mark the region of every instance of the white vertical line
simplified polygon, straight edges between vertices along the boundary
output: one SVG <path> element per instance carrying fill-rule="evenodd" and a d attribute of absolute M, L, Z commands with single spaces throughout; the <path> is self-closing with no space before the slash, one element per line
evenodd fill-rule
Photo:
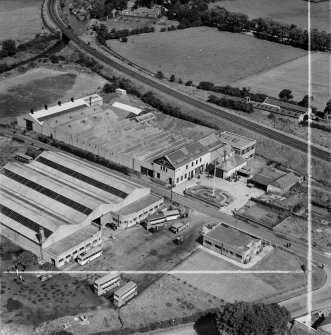
<path fill-rule="evenodd" d="M 311 7 L 310 0 L 307 1 L 308 7 L 308 25 L 307 29 L 308 37 L 308 110 L 308 137 L 307 160 L 307 165 L 308 187 L 308 226 L 307 239 L 308 243 L 307 260 L 307 321 L 307 325 L 311 326 L 312 300 L 312 236 L 311 231 L 312 227 L 311 202 L 311 179 L 312 175 L 311 154 L 311 128 L 310 124 L 311 120 L 311 101 L 310 97 L 312 96 L 311 81 Z"/>

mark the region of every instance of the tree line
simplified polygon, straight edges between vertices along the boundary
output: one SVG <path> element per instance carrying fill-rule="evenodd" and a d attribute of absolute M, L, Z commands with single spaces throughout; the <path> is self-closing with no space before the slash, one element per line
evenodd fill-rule
<path fill-rule="evenodd" d="M 231 12 L 219 6 L 208 9 L 209 0 L 193 0 L 189 4 L 187 0 L 180 0 L 168 6 L 167 18 L 180 21 L 176 29 L 184 29 L 197 26 L 205 26 L 216 27 L 221 31 L 226 31 L 238 33 L 245 32 L 252 32 L 257 38 L 279 43 L 286 44 L 299 48 L 308 49 L 308 30 L 300 28 L 293 24 L 290 25 L 278 22 L 271 19 L 267 19 L 261 18 L 250 20 L 246 14 Z M 311 29 L 311 50 L 316 51 L 330 51 L 331 34 L 324 31 L 319 31 L 316 29 Z"/>
<path fill-rule="evenodd" d="M 207 101 L 216 105 L 236 110 L 242 111 L 249 114 L 255 111 L 252 103 L 232 99 L 223 97 L 222 98 L 218 98 L 218 97 L 214 95 L 210 95 Z"/>
<path fill-rule="evenodd" d="M 113 29 L 109 32 L 107 27 L 104 23 L 100 25 L 95 27 L 94 29 L 97 35 L 96 37 L 99 43 L 106 45 L 106 40 L 113 39 L 124 39 L 131 35 L 135 35 L 145 33 L 150 33 L 155 31 L 155 28 L 153 27 L 146 26 L 130 30 L 126 29 L 120 30 Z M 126 40 L 123 41 L 127 41 L 127 39 Z"/>

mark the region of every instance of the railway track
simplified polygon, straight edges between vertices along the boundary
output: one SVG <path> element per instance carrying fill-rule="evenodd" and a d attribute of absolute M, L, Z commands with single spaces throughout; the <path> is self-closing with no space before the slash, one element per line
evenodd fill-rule
<path fill-rule="evenodd" d="M 179 92 L 163 83 L 149 76 L 142 73 L 126 64 L 124 65 L 118 60 L 110 58 L 88 45 L 77 37 L 64 23 L 59 16 L 56 7 L 56 0 L 51 0 L 47 3 L 50 16 L 54 23 L 68 39 L 72 40 L 80 48 L 88 53 L 95 58 L 123 73 L 133 77 L 137 80 L 183 102 L 200 109 L 209 115 L 220 117 L 230 122 L 255 132 L 268 138 L 306 153 L 308 152 L 308 142 L 290 134 L 286 134 L 272 128 L 256 123 L 245 117 L 234 114 L 227 110 L 196 99 L 184 93 Z M 313 157 L 330 163 L 331 152 L 327 149 L 314 144 L 310 144 L 312 158 Z"/>

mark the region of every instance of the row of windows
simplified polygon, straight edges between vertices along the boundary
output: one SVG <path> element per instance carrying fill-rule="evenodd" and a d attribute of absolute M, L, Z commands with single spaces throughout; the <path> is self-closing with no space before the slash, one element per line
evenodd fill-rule
<path fill-rule="evenodd" d="M 149 210 L 144 212 L 144 213 L 139 215 L 139 219 L 140 220 L 144 217 L 146 217 L 154 212 L 161 206 L 162 206 L 162 203 L 158 203 L 160 204 L 154 206 L 154 208 L 150 208 Z M 131 221 L 136 222 L 138 219 L 137 217 L 133 217 L 135 218 L 129 220 L 128 222 L 128 220 L 124 220 L 124 223 L 129 223 L 133 222 Z M 113 217 L 113 221 L 118 222 L 118 220 L 114 218 Z M 120 221 L 119 221 L 120 223 L 122 222 Z"/>
<path fill-rule="evenodd" d="M 161 171 L 163 171 L 167 172 L 167 168 L 163 166 L 160 167 Z"/>
<path fill-rule="evenodd" d="M 69 254 L 67 255 L 63 258 L 59 259 L 59 264 L 61 261 L 62 263 L 64 259 L 68 260 L 69 259 L 72 257 L 73 257 L 77 256 L 78 252 L 78 250 L 76 250 L 71 253 L 73 254 Z M 80 248 L 79 249 L 79 253 L 83 252 L 85 248 L 89 248 L 91 245 L 91 243 L 88 243 L 84 248 L 84 246 Z M 92 244 L 96 244 L 97 242 L 101 240 L 101 237 L 97 238 L 99 239 L 93 240 Z"/>
<path fill-rule="evenodd" d="M 242 150 L 241 153 L 242 154 L 248 153 L 249 152 L 254 149 L 255 146 L 253 144 L 251 147 L 247 147 L 247 148 Z"/>
<path fill-rule="evenodd" d="M 201 157 L 198 161 L 198 158 L 195 162 L 196 166 L 199 162 L 201 163 L 202 162 L 202 158 Z M 191 164 L 192 168 L 194 165 L 194 161 L 192 161 Z M 188 163 L 186 166 L 186 169 L 188 169 L 189 165 Z"/>
<path fill-rule="evenodd" d="M 223 248 L 220 246 L 215 244 L 214 246 L 218 249 L 222 250 L 222 252 L 226 253 L 230 253 L 230 255 L 234 255 L 234 252 L 231 251 L 225 248 Z M 212 247 L 212 243 L 209 241 L 205 240 L 205 242 L 207 245 L 211 245 Z M 242 257 L 243 256 L 239 254 L 235 254 L 235 256 L 241 259 Z"/>

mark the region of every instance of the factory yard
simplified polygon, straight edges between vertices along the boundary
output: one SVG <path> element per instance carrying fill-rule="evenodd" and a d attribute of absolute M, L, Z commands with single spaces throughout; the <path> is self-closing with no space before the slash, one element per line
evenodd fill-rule
<path fill-rule="evenodd" d="M 300 57 L 306 55 L 306 51 L 292 47 L 256 39 L 246 35 L 221 32 L 214 28 L 202 27 L 196 27 L 187 29 L 162 33 L 158 32 L 129 37 L 128 44 L 113 40 L 107 41 L 112 49 L 131 61 L 154 72 L 161 71 L 169 78 L 173 74 L 185 82 L 192 79 L 195 84 L 201 81 L 210 81 L 220 85 L 225 85 L 248 77 L 259 72 Z"/>
<path fill-rule="evenodd" d="M 183 262 L 175 268 L 175 270 L 192 271 L 198 271 L 194 275 L 184 274 L 176 274 L 175 276 L 193 286 L 227 301 L 243 300 L 248 301 L 265 298 L 269 296 L 273 296 L 296 289 L 305 287 L 306 283 L 305 275 L 301 272 L 300 263 L 297 257 L 278 249 L 274 249 L 249 270 L 253 271 L 264 270 L 277 271 L 281 270 L 286 271 L 299 271 L 299 273 L 283 274 L 268 274 L 240 273 L 241 268 L 227 261 L 204 250 L 198 250 Z M 224 274 L 199 274 L 198 272 L 203 270 L 216 271 L 238 271 L 238 273 Z"/>

